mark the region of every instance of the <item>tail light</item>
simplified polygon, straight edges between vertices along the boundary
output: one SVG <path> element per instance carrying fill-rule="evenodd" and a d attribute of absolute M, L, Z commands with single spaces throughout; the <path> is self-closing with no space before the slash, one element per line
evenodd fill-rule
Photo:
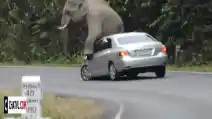
<path fill-rule="evenodd" d="M 121 51 L 120 53 L 119 51 L 119 56 L 127 56 L 128 54 L 128 52 L 126 51 Z"/>
<path fill-rule="evenodd" d="M 161 52 L 167 52 L 167 48 L 164 46 L 162 47 L 161 48 Z"/>

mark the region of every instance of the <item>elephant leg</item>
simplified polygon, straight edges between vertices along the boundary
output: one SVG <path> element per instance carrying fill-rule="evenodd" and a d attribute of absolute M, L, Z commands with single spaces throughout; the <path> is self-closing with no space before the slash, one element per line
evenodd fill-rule
<path fill-rule="evenodd" d="M 85 40 L 88 35 L 87 32 L 86 28 L 81 28 L 78 32 L 76 41 L 77 45 L 78 46 L 75 46 L 77 50 L 76 49 L 77 53 L 78 55 L 78 53 L 81 54 L 82 50 L 84 47 Z"/>
<path fill-rule="evenodd" d="M 67 46 L 69 54 L 73 55 L 75 52 L 76 48 L 78 44 L 77 43 L 77 33 L 79 30 L 73 26 L 70 26 L 69 29 L 68 33 L 69 39 L 67 40 L 69 40 L 67 45 L 68 47 Z"/>
<path fill-rule="evenodd" d="M 87 21 L 88 25 L 88 36 L 85 41 L 84 50 L 84 55 L 92 55 L 93 53 L 93 46 L 96 39 L 100 37 L 102 33 L 102 29 L 101 22 L 98 16 L 92 16 L 88 17 L 88 23 Z"/>
<path fill-rule="evenodd" d="M 62 33 L 61 36 L 63 40 L 63 52 L 65 56 L 68 56 L 68 45 L 67 45 L 69 40 L 68 31 L 68 30 L 69 29 L 65 28 Z"/>
<path fill-rule="evenodd" d="M 84 49 L 84 53 L 85 55 L 92 54 L 93 54 L 93 39 L 94 39 L 96 38 L 91 38 L 89 35 L 85 42 Z"/>
<path fill-rule="evenodd" d="M 77 52 L 77 48 L 79 47 L 79 42 L 80 42 L 78 37 L 81 37 L 81 34 L 84 32 L 88 32 L 86 31 L 85 31 L 81 28 L 85 27 L 82 25 L 86 24 L 83 22 L 73 23 L 75 22 L 70 22 L 69 26 L 68 27 L 68 37 L 66 42 L 64 43 L 67 43 L 63 45 L 67 47 L 66 48 L 68 52 L 68 54 L 72 55 Z"/>
<path fill-rule="evenodd" d="M 63 32 L 62 31 L 63 43 L 63 52 L 65 56 L 69 56 L 70 54 L 70 52 L 71 54 L 73 50 L 70 48 L 73 48 L 74 43 L 73 43 L 75 36 L 75 31 L 70 28 L 65 28 Z"/>

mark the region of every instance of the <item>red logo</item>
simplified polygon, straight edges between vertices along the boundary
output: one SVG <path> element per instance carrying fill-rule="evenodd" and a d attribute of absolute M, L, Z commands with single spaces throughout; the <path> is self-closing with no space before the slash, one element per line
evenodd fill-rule
<path fill-rule="evenodd" d="M 20 101 L 20 109 L 26 109 L 26 101 Z"/>
<path fill-rule="evenodd" d="M 9 109 L 26 109 L 26 104 L 27 106 L 26 102 L 27 101 L 9 101 Z"/>

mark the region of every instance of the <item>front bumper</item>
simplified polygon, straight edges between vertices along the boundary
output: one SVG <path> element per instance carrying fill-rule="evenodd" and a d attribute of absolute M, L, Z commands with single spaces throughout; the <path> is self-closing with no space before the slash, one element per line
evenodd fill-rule
<path fill-rule="evenodd" d="M 168 58 L 167 54 L 166 53 L 162 53 L 162 52 L 154 56 L 134 58 L 129 56 L 124 57 L 118 62 L 116 62 L 116 69 L 120 72 L 124 70 L 132 69 L 136 68 L 149 67 L 154 66 L 158 66 L 166 64 L 166 62 Z"/>

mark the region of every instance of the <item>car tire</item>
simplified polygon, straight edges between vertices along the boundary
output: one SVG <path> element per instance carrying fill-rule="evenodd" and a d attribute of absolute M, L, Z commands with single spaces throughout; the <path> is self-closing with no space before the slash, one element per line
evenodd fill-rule
<path fill-rule="evenodd" d="M 165 77 L 166 71 L 166 66 L 158 66 L 156 69 L 155 74 L 158 78 L 162 78 Z"/>
<path fill-rule="evenodd" d="M 87 81 L 92 79 L 92 75 L 91 74 L 88 70 L 88 66 L 87 65 L 83 65 L 81 68 L 81 78 L 83 81 Z"/>
<path fill-rule="evenodd" d="M 112 81 L 118 80 L 119 76 L 119 74 L 116 69 L 114 64 L 112 63 L 110 63 L 108 67 L 108 72 L 109 70 L 108 74 L 109 72 L 108 76 L 110 80 L 114 80 Z"/>

